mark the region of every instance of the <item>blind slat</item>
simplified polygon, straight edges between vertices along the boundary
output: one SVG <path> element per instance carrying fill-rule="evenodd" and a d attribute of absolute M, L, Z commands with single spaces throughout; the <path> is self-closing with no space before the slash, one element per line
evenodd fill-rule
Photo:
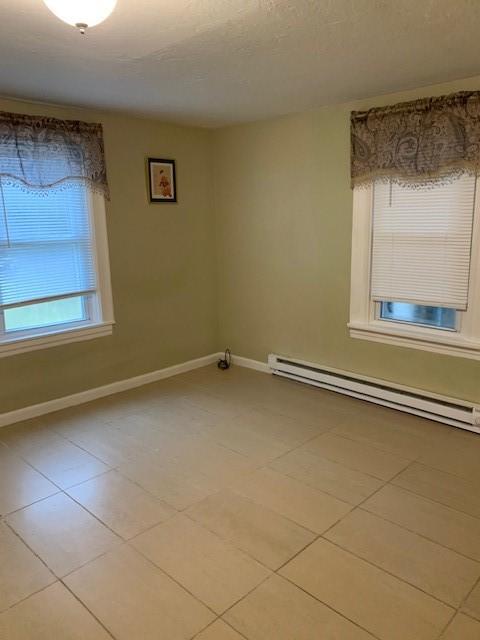
<path fill-rule="evenodd" d="M 9 180 L 1 179 L 0 218 L 0 307 L 15 305 L 47 298 L 71 295 L 81 292 L 95 290 L 96 279 L 89 211 L 86 188 L 80 184 L 71 184 L 62 189 L 54 189 L 40 192 L 22 187 Z"/>
<path fill-rule="evenodd" d="M 374 186 L 371 285 L 371 296 L 373 300 L 407 302 L 432 306 L 448 307 L 463 310 L 467 309 L 474 204 L 476 183 L 474 176 L 464 176 L 450 183 L 413 189 L 401 185 L 376 182 Z"/>

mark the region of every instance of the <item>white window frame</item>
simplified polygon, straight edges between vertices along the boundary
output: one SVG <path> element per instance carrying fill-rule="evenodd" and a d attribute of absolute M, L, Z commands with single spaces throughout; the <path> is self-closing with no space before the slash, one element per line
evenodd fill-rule
<path fill-rule="evenodd" d="M 89 320 L 34 329 L 14 332 L 10 335 L 2 333 L 0 339 L 0 357 L 4 357 L 45 348 L 111 335 L 115 323 L 114 319 L 107 232 L 104 196 L 88 191 L 90 216 L 93 239 L 95 268 L 97 279 L 97 286 L 95 294 L 89 296 L 87 303 L 89 307 Z M 3 323 L 3 313 L 0 313 L 0 323 Z"/>
<path fill-rule="evenodd" d="M 450 330 L 409 324 L 392 320 L 383 320 L 379 318 L 380 302 L 371 301 L 370 291 L 373 203 L 373 186 L 354 188 L 353 193 L 353 207 L 350 311 L 349 331 L 351 337 L 360 339 L 474 359 L 480 359 L 480 181 L 477 182 L 474 217 L 469 287 L 469 299 L 468 308 L 466 312 L 457 311 L 457 330 Z"/>

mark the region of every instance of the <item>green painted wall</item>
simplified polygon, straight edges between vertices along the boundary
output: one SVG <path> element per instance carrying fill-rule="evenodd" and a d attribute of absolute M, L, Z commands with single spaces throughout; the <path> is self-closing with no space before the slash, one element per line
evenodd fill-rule
<path fill-rule="evenodd" d="M 480 89 L 478 78 L 373 99 L 356 103 L 325 108 L 309 113 L 214 131 L 215 189 L 220 346 L 229 345 L 234 353 L 264 361 L 271 351 L 451 396 L 480 402 L 480 361 L 429 353 L 350 338 L 348 334 L 352 200 L 349 184 L 349 113 L 352 108 L 364 108 L 464 89 Z"/>
<path fill-rule="evenodd" d="M 0 413 L 145 373 L 217 351 L 228 345 L 239 355 L 265 361 L 269 352 L 288 355 L 480 403 L 480 362 L 353 339 L 348 336 L 352 195 L 349 186 L 349 110 L 464 89 L 480 88 L 479 77 L 268 121 L 210 131 L 110 113 L 0 100 L 0 109 L 103 122 L 112 201 L 106 204 L 116 325 L 112 336 L 0 359 Z M 144 162 L 149 155 L 176 159 L 179 205 L 150 205 L 147 200 Z"/>
<path fill-rule="evenodd" d="M 0 359 L 0 413 L 137 375 L 208 354 L 216 349 L 216 325 L 213 216 L 211 190 L 211 134 L 206 130 L 163 124 L 156 121 L 106 113 L 0 100 L 0 110 L 103 122 L 111 200 L 106 206 L 116 327 L 111 337 L 51 348 Z M 178 204 L 148 204 L 145 176 L 146 156 L 172 158 L 177 161 Z"/>

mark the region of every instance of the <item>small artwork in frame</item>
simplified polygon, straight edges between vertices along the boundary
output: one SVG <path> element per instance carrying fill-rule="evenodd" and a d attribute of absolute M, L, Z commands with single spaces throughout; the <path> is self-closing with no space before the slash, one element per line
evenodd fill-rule
<path fill-rule="evenodd" d="M 148 171 L 149 187 L 150 203 L 156 203 L 177 202 L 175 168 L 175 164 L 174 160 L 148 158 Z"/>

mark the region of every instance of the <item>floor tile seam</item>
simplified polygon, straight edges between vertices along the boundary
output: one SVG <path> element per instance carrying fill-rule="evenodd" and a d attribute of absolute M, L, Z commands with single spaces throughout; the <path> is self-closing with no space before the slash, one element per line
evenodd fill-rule
<path fill-rule="evenodd" d="M 42 471 L 36 467 L 29 461 L 23 457 L 23 455 L 19 452 L 10 447 L 7 447 L 9 451 L 26 465 L 43 477 L 43 478 L 56 487 L 59 491 L 63 491 L 62 487 L 52 480 Z"/>
<path fill-rule="evenodd" d="M 253 555 L 248 551 L 242 547 L 233 542 L 231 538 L 222 536 L 217 532 L 214 529 L 210 528 L 204 523 L 197 520 L 191 515 L 186 511 L 181 513 L 187 517 L 195 524 L 201 527 L 210 533 L 214 535 L 222 541 L 229 544 L 237 550 L 243 553 L 249 558 L 253 560 L 271 573 L 276 572 L 272 567 L 267 565 L 261 560 Z"/>
<path fill-rule="evenodd" d="M 124 542 L 124 539 L 118 534 L 106 523 L 99 517 L 87 507 L 81 503 L 78 499 L 71 495 L 65 490 L 63 492 L 65 496 L 74 502 L 83 510 L 88 514 L 94 518 L 99 524 L 106 528 L 109 532 L 113 534 L 117 540 L 117 542 Z"/>
<path fill-rule="evenodd" d="M 437 638 L 437 640 L 441 640 L 444 635 L 446 631 L 450 626 L 458 614 L 458 610 L 455 610 L 453 614 L 444 626 Z"/>
<path fill-rule="evenodd" d="M 468 555 L 452 547 L 447 546 L 443 543 L 433 539 L 424 534 L 423 534 L 395 521 L 390 519 L 384 515 L 378 513 L 374 511 L 371 511 L 363 505 L 358 507 L 361 510 L 367 513 L 383 520 L 413 534 L 417 535 L 427 541 L 441 547 L 446 550 L 454 553 L 468 560 L 480 565 L 480 559 Z"/>
<path fill-rule="evenodd" d="M 372 631 L 364 627 L 354 620 L 350 618 L 340 611 L 328 603 L 322 600 L 317 596 L 311 593 L 306 589 L 292 580 L 288 577 L 282 574 L 278 574 L 278 576 L 285 580 L 298 589 L 335 613 L 341 617 L 357 627 L 363 631 L 367 633 L 377 640 L 389 640 L 388 638 L 382 637 L 377 635 Z"/>
<path fill-rule="evenodd" d="M 217 616 L 214 620 L 209 623 L 199 631 L 195 632 L 193 636 L 189 636 L 189 640 L 196 640 L 203 633 L 209 629 L 219 620 L 221 620 L 221 617 L 217 615 Z"/>
<path fill-rule="evenodd" d="M 65 582 L 62 577 L 60 582 L 63 586 L 88 613 L 93 617 L 96 621 L 113 640 L 119 640 L 108 628 L 102 621 L 81 599 Z"/>
<path fill-rule="evenodd" d="M 176 511 L 165 519 L 158 522 L 154 524 L 149 526 L 141 531 L 127 538 L 122 538 L 123 542 L 130 545 L 135 539 L 151 531 L 157 527 L 163 524 L 168 522 L 174 518 L 182 515 L 181 512 Z"/>
<path fill-rule="evenodd" d="M 227 420 L 234 419 L 244 414 L 244 411 L 240 410 L 239 412 L 233 412 L 227 415 L 219 413 L 210 409 L 206 409 L 194 401 L 188 398 L 188 396 L 183 396 L 182 399 L 188 404 L 192 407 L 208 412 L 220 419 Z M 202 391 L 203 394 L 211 397 L 216 400 L 223 400 L 221 397 L 213 396 L 209 393 Z"/>
<path fill-rule="evenodd" d="M 178 512 L 180 511 L 168 503 L 163 499 L 142 485 L 137 481 L 125 475 L 121 470 L 121 464 L 117 467 L 113 467 L 110 471 L 114 471 L 120 475 L 122 479 L 133 484 L 137 487 L 142 490 L 148 495 L 153 498 Z M 75 485 L 69 488 L 74 488 L 79 485 Z"/>
<path fill-rule="evenodd" d="M 232 447 L 225 444 L 219 440 L 212 437 L 208 435 L 203 435 L 204 438 L 216 445 L 232 453 L 234 453 L 243 457 L 254 464 L 257 464 L 255 458 Z M 279 457 L 291 452 L 293 449 L 284 452 L 275 457 L 268 460 L 268 462 L 275 460 Z M 264 462 L 259 460 L 258 465 L 263 466 Z"/>
<path fill-rule="evenodd" d="M 458 612 L 458 614 L 462 614 L 463 615 L 471 620 L 480 624 L 480 616 L 478 617 L 477 617 L 468 611 L 460 609 Z"/>
<path fill-rule="evenodd" d="M 241 493 L 240 489 L 228 487 L 228 489 L 240 497 L 250 502 L 279 516 L 300 528 L 315 536 L 321 535 L 323 533 L 310 528 L 294 519 L 294 518 L 283 513 L 265 504 L 260 502 L 249 496 Z M 349 514 L 355 507 L 337 498 L 334 498 L 351 508 L 350 509 Z M 316 490 L 330 498 L 332 498 L 332 496 L 320 490 Z M 334 523 L 336 524 L 345 516 L 342 516 Z M 307 484 L 303 486 L 310 488 Z"/>
<path fill-rule="evenodd" d="M 239 497 L 262 509 L 266 510 L 284 519 L 307 532 L 315 536 L 320 535 L 318 531 L 313 530 L 289 516 L 286 515 L 268 505 L 258 502 L 253 498 L 242 493 L 239 489 L 232 485 L 228 485 L 214 494 L 210 495 L 216 495 L 225 491 L 229 491 L 235 494 Z M 254 472 L 260 471 L 264 469 L 268 469 L 268 467 L 261 467 Z M 352 506 L 347 503 L 337 498 L 338 502 L 343 502 L 347 506 Z M 328 493 L 324 495 L 331 497 Z M 320 493 L 325 493 L 320 490 L 319 489 Z M 309 488 L 308 485 L 303 485 Z"/>
<path fill-rule="evenodd" d="M 264 404 L 260 403 L 254 403 L 251 409 L 259 411 L 259 410 L 267 412 L 272 418 L 279 417 L 286 418 L 290 420 L 299 422 L 302 425 L 306 427 L 316 427 L 319 425 L 313 421 L 301 419 L 288 413 L 283 413 L 280 411 L 272 411 L 270 407 Z M 323 429 L 322 433 L 323 432 L 329 432 L 335 428 L 335 426 Z"/>
<path fill-rule="evenodd" d="M 76 488 L 93 480 L 95 480 L 111 472 L 116 470 L 116 469 L 112 467 L 108 469 L 101 472 L 100 473 L 93 476 L 80 481 L 68 486 L 61 489 L 63 492 L 67 492 L 72 489 Z"/>
<path fill-rule="evenodd" d="M 223 621 L 240 635 L 248 640 L 247 636 L 245 636 L 240 632 L 230 623 L 223 617 L 236 606 L 244 600 L 264 584 L 268 580 L 275 574 L 270 568 L 269 570 L 270 573 L 257 584 L 252 588 L 248 590 L 245 594 L 234 603 L 227 608 L 219 617 Z M 211 624 L 213 624 L 214 620 Z"/>
<path fill-rule="evenodd" d="M 270 466 L 273 461 L 269 461 L 261 467 L 251 473 L 256 473 L 263 470 L 276 473 L 306 488 L 316 491 L 324 496 L 335 500 L 349 507 L 351 512 L 357 505 L 340 498 L 335 495 L 306 482 L 282 470 L 277 469 Z M 240 492 L 230 486 L 226 487 L 226 488 L 238 493 Z M 318 532 L 312 530 L 312 532 L 317 534 Z M 297 524 L 301 524 L 294 520 L 293 520 Z M 274 511 L 271 507 L 270 510 Z M 254 501 L 250 498 L 251 501 Z M 247 497 L 242 495 L 243 497 Z"/>
<path fill-rule="evenodd" d="M 82 570 L 90 564 L 102 558 L 112 552 L 118 549 L 127 544 L 128 543 L 120 538 L 120 542 L 116 545 L 110 548 L 105 550 L 75 567 L 67 572 L 62 574 L 61 576 L 57 576 L 60 581 L 63 581 L 71 576 L 78 571 Z"/>
<path fill-rule="evenodd" d="M 422 534 L 389 519 L 380 514 L 370 510 L 364 506 L 366 502 L 372 498 L 376 494 L 387 486 L 391 485 L 397 488 L 393 483 L 394 480 L 408 469 L 408 468 L 417 461 L 412 461 L 406 468 L 399 472 L 375 491 L 369 496 L 355 506 L 356 509 L 359 509 L 380 518 L 385 521 L 395 525 L 409 532 L 420 536 L 428 541 L 468 559 L 480 564 L 480 561 L 443 544 L 432 539 Z M 322 533 L 322 536 L 326 534 L 328 530 Z M 439 503 L 434 503 L 443 506 L 446 506 Z M 412 495 L 418 495 L 413 493 L 412 493 Z"/>
<path fill-rule="evenodd" d="M 27 509 L 34 505 L 59 495 L 62 494 L 67 498 L 76 503 L 80 508 L 93 517 L 103 526 L 116 536 L 115 537 L 122 542 L 125 540 L 120 536 L 106 523 L 101 520 L 96 514 L 92 512 L 76 499 L 68 493 L 68 489 L 61 489 L 53 494 L 52 494 L 27 505 L 5 515 L 3 518 L 12 530 L 14 526 L 8 523 L 8 517 Z M 78 485 L 76 485 L 68 488 L 73 488 Z M 21 536 L 17 534 L 22 540 Z M 91 480 L 95 478 L 90 478 Z"/>
<path fill-rule="evenodd" d="M 163 524 L 167 522 L 173 518 L 178 516 L 182 512 L 175 511 L 165 518 L 151 525 L 137 533 L 131 536 L 127 537 L 120 536 L 124 543 L 129 543 L 137 537 L 142 535 Z M 166 505 L 168 506 L 173 509 L 170 505 Z"/>
<path fill-rule="evenodd" d="M 472 486 L 474 489 L 476 486 L 475 482 L 463 476 L 461 476 L 448 470 L 433 466 L 421 460 L 421 457 L 414 461 L 418 465 L 424 467 L 429 470 L 437 472 L 443 474 Z M 480 434 L 479 437 L 478 435 L 480 445 Z M 479 456 L 480 454 L 480 446 L 479 448 Z"/>
<path fill-rule="evenodd" d="M 84 447 L 78 444 L 61 432 L 56 430 L 53 426 L 49 426 L 47 421 L 48 419 L 48 413 L 45 417 L 44 428 L 48 430 L 51 434 L 56 436 L 75 446 L 104 464 L 106 464 L 103 460 L 99 458 Z M 17 455 L 21 456 L 23 460 L 29 464 L 32 464 L 22 456 L 20 452 L 17 452 Z M 10 450 L 15 450 L 16 448 L 10 446 L 3 441 Z M 0 441 L 1 439 L 1 429 L 0 431 Z M 106 424 L 104 421 L 104 425 Z"/>
<path fill-rule="evenodd" d="M 324 488 L 321 489 L 313 483 L 309 483 L 304 480 L 299 479 L 298 477 L 292 474 L 292 472 L 287 472 L 268 466 L 267 468 L 299 483 L 304 485 L 309 488 L 314 489 L 326 495 L 339 501 L 349 505 L 353 508 L 359 505 L 355 502 L 350 502 L 343 498 L 337 497 L 339 496 L 329 491 Z M 369 496 L 361 501 L 363 503 L 365 499 L 367 499 L 374 494 L 369 494 Z M 383 483 L 376 491 L 384 487 Z"/>
<path fill-rule="evenodd" d="M 0 521 L 6 521 L 8 517 L 9 517 L 25 509 L 41 502 L 48 499 L 58 495 L 58 494 L 63 493 L 63 489 L 59 489 L 55 486 L 57 490 L 51 494 L 37 499 L 23 506 L 19 507 L 0 516 Z"/>
<path fill-rule="evenodd" d="M 27 465 L 42 476 L 53 485 L 60 491 L 63 491 L 77 485 L 70 485 L 67 487 L 63 487 L 57 482 L 50 477 L 42 470 L 23 456 L 20 452 L 13 449 L 9 447 L 10 451 Z M 89 451 L 85 450 L 86 453 L 91 455 L 97 460 L 109 468 L 98 473 L 87 479 L 89 480 L 104 474 L 113 469 L 110 467 L 104 461 L 90 453 Z M 65 470 L 66 472 L 79 467 L 73 467 Z M 77 445 L 72 442 L 71 444 Z M 82 465 L 78 465 L 81 467 Z"/>
<path fill-rule="evenodd" d="M 382 481 L 382 484 L 374 491 L 358 503 L 354 504 L 348 502 L 339 498 L 333 494 L 321 489 L 316 488 L 311 485 L 304 483 L 293 476 L 288 475 L 287 477 L 289 477 L 311 488 L 313 488 L 333 498 L 342 502 L 351 507 L 349 511 L 338 519 L 336 522 L 331 525 L 325 530 L 321 532 L 318 536 L 324 535 L 346 517 L 354 510 L 360 506 L 374 495 L 385 487 L 390 481 Z"/>
<path fill-rule="evenodd" d="M 234 628 L 231 623 L 224 619 L 222 613 L 222 615 L 219 619 L 225 624 L 242 638 L 244 638 L 244 640 L 250 640 L 244 634 L 237 629 Z"/>
<path fill-rule="evenodd" d="M 455 512 L 472 518 L 476 520 L 480 521 L 480 515 L 475 515 L 469 512 L 462 510 L 440 501 L 434 498 L 423 494 L 412 488 L 401 485 L 391 481 L 388 481 L 388 484 L 390 484 L 394 487 L 403 490 L 410 494 L 421 498 Z"/>
<path fill-rule="evenodd" d="M 328 432 L 335 435 L 340 436 L 346 439 L 356 443 L 366 445 L 371 447 L 376 450 L 389 454 L 393 455 L 397 455 L 411 462 L 416 462 L 424 454 L 421 452 L 417 455 L 410 457 L 397 451 L 378 445 L 374 443 L 357 438 L 343 432 L 341 433 L 334 430 L 338 427 L 334 427 Z"/>
<path fill-rule="evenodd" d="M 108 467 L 108 463 L 107 463 L 97 455 L 96 454 L 92 452 L 83 445 L 78 443 L 71 439 L 71 437 L 68 437 L 61 433 L 55 432 L 54 432 L 68 442 L 96 459 L 100 462 L 107 465 Z M 105 426 L 108 424 L 105 422 L 103 422 L 103 426 Z"/>
<path fill-rule="evenodd" d="M 130 543 L 130 542 L 126 542 L 125 545 L 136 554 L 151 565 L 156 571 L 158 571 L 172 581 L 185 592 L 189 594 L 195 601 L 203 606 L 208 609 L 210 613 L 214 615 L 216 619 L 220 615 L 209 605 L 202 601 L 199 597 L 195 595 L 185 586 L 176 578 L 168 573 L 165 569 L 156 564 L 154 561 L 141 551 L 135 547 Z"/>
<path fill-rule="evenodd" d="M 336 522 L 319 535 L 324 536 L 345 518 L 351 515 L 351 513 L 357 509 L 361 509 L 362 505 L 366 502 L 376 494 L 386 487 L 392 480 L 387 480 L 379 487 L 372 493 L 357 504 L 353 506 L 353 508 Z M 394 478 L 401 474 L 406 469 L 403 469 L 393 476 Z M 413 462 L 412 460 L 406 468 L 408 468 Z"/>
<path fill-rule="evenodd" d="M 86 453 L 97 459 L 97 460 L 111 469 L 116 467 L 105 459 L 100 457 L 99 455 L 95 453 L 84 444 L 80 445 L 78 442 L 70 438 L 65 438 L 68 442 L 82 450 Z M 145 453 L 148 453 L 148 450 L 145 450 Z M 104 426 L 108 426 L 106 422 Z"/>
<path fill-rule="evenodd" d="M 464 597 L 460 605 L 459 609 L 462 609 L 471 595 L 475 590 L 478 587 L 480 590 L 480 574 L 479 576 L 472 587 L 467 593 Z M 471 618 L 477 619 L 474 615 L 470 615 Z M 479 613 L 478 621 L 480 621 L 480 615 Z"/>
<path fill-rule="evenodd" d="M 341 550 L 351 555 L 357 559 L 364 562 L 373 568 L 386 574 L 413 588 L 423 594 L 430 597 L 439 603 L 447 607 L 455 612 L 458 611 L 460 605 L 455 605 L 440 598 L 402 577 L 382 567 L 377 564 L 353 551 L 346 546 L 341 545 L 336 541 L 326 537 L 322 534 L 321 538 Z"/>
<path fill-rule="evenodd" d="M 375 445 L 365 442 L 361 442 L 357 440 L 354 440 L 342 433 L 334 433 L 332 429 L 324 433 L 326 433 L 345 440 L 349 442 L 353 442 L 368 449 L 372 450 L 372 452 L 380 452 L 407 463 L 405 466 L 409 466 L 415 459 L 398 453 L 397 452 L 387 451 L 374 446 Z M 332 428 L 335 429 L 335 427 Z"/>
<path fill-rule="evenodd" d="M 60 579 L 52 574 L 54 579 L 52 582 L 50 582 L 42 587 L 33 591 L 26 596 L 23 597 L 18 600 L 4 609 L 0 609 L 0 617 L 12 609 L 21 604 L 30 598 L 48 589 L 48 588 L 60 583 Z"/>
<path fill-rule="evenodd" d="M 220 613 L 216 611 L 208 604 L 188 589 L 180 580 L 176 578 L 165 569 L 159 565 L 138 549 L 129 544 L 128 545 L 157 569 L 173 581 L 197 601 L 208 609 L 212 613 L 216 616 L 216 619 L 220 618 L 230 609 L 240 602 L 245 597 L 252 592 L 264 582 L 274 575 L 274 571 L 266 567 L 257 560 L 254 559 L 245 552 L 240 550 L 246 557 L 248 559 L 252 559 L 263 567 L 268 569 L 268 574 L 257 583 L 253 587 L 249 589 L 247 593 L 239 598 Z M 233 545 L 231 545 L 237 552 L 239 549 Z M 220 538 L 221 541 L 225 542 L 224 540 Z M 213 624 L 214 620 L 209 624 Z"/>
<path fill-rule="evenodd" d="M 10 530 L 30 551 L 48 570 L 56 579 L 60 579 L 59 578 L 52 569 L 47 563 L 31 546 L 14 527 L 8 520 L 5 520 L 5 523 Z"/>
<path fill-rule="evenodd" d="M 275 570 L 276 573 L 281 570 L 285 566 L 309 547 L 321 538 L 328 540 L 330 540 L 324 536 L 336 526 L 344 519 L 351 515 L 362 504 L 372 496 L 369 496 L 357 505 L 350 505 L 351 509 L 347 513 L 342 516 L 325 530 L 319 533 L 315 533 L 315 538 L 311 541 L 302 549 L 297 552 L 288 560 Z M 377 489 L 374 493 L 376 493 L 389 483 L 387 480 L 382 486 Z"/>
<path fill-rule="evenodd" d="M 323 454 L 319 454 L 314 452 L 306 451 L 311 455 L 327 461 L 338 465 L 353 472 L 362 474 L 368 477 L 378 481 L 385 482 L 389 482 L 390 478 L 386 479 L 379 476 L 376 476 L 372 473 L 367 472 L 363 470 L 349 465 L 344 462 L 341 462 L 333 458 Z M 407 462 L 409 463 L 400 471 L 402 472 L 410 465 L 412 461 Z"/>
<path fill-rule="evenodd" d="M 30 545 L 14 527 L 5 519 L 5 524 L 8 528 L 32 554 L 47 570 L 50 574 L 53 579 L 49 584 L 42 588 L 36 591 L 35 593 L 42 591 L 52 585 L 61 580 L 57 575 L 47 563 Z M 23 601 L 30 597 L 33 593 L 28 596 L 20 601 L 19 602 Z"/>

